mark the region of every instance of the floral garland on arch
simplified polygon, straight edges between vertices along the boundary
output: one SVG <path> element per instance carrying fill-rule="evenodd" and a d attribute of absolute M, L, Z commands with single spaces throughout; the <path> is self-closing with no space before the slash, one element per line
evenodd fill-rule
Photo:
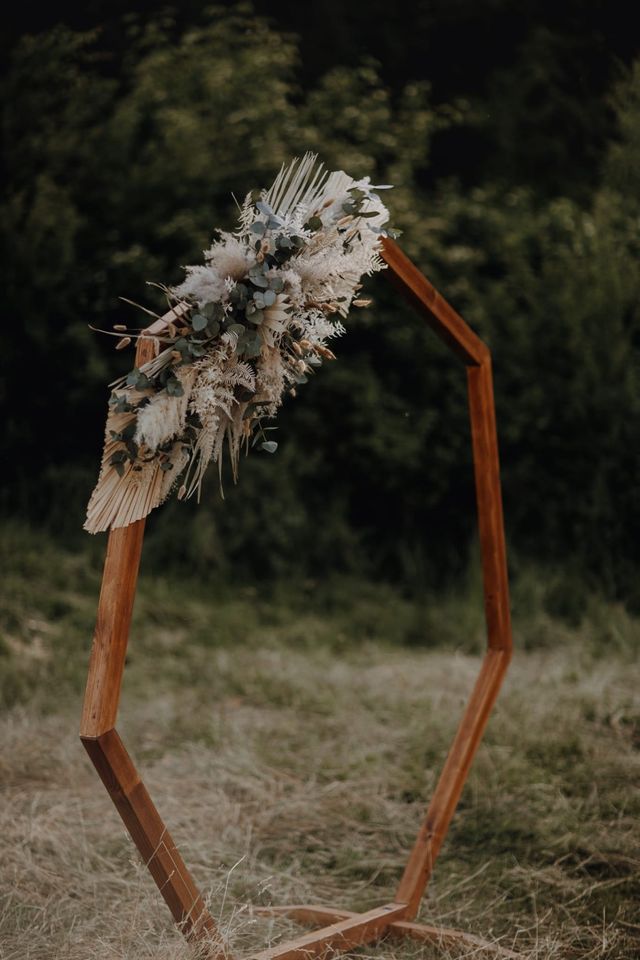
<path fill-rule="evenodd" d="M 225 441 L 235 481 L 241 449 L 256 446 L 271 454 L 278 448 L 265 422 L 276 415 L 286 393 L 292 394 L 324 360 L 336 359 L 327 342 L 346 332 L 342 322 L 351 306 L 364 307 L 371 301 L 359 298 L 362 278 L 386 267 L 379 254 L 382 235 L 397 235 L 385 228 L 389 215 L 377 192 L 388 187 L 371 185 L 369 177 L 357 181 L 341 171 L 326 172 L 313 153 L 282 167 L 270 189 L 249 195 L 240 208 L 239 227 L 235 233 L 218 232 L 201 265 L 186 267 L 186 279 L 176 288 L 163 288 L 172 308 L 154 337 L 156 356 L 113 383 L 99 480 L 88 505 L 85 529 L 92 533 L 123 527 L 146 516 L 176 488 L 179 499 L 199 494 L 207 466 L 214 461 L 221 472 Z M 119 325 L 119 350 L 129 345 L 134 334 L 123 336 L 127 329 Z"/>

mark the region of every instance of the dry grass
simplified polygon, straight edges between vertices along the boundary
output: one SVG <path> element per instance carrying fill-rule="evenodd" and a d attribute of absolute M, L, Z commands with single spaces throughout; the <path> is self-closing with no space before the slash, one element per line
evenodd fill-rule
<path fill-rule="evenodd" d="M 218 606 L 192 594 L 172 606 L 160 583 L 143 583 L 136 638 L 127 674 L 120 729 L 234 953 L 239 956 L 300 929 L 287 921 L 252 918 L 250 904 L 317 902 L 359 911 L 390 900 L 478 664 L 476 655 L 458 650 L 392 646 L 375 637 L 350 645 L 324 637 L 347 628 L 340 612 L 297 611 L 295 631 L 274 600 L 256 611 L 249 594 L 244 596 L 246 632 L 238 632 L 242 603 L 220 600 Z M 561 626 L 539 612 L 534 626 L 557 645 L 517 655 L 423 905 L 423 919 L 495 939 L 534 960 L 627 960 L 640 954 L 640 922 L 635 904 L 640 890 L 640 734 L 637 668 L 629 646 L 637 641 L 637 626 L 623 611 L 611 609 L 607 627 L 628 635 L 611 660 L 594 652 L 597 616 L 577 630 Z M 78 742 L 79 685 L 87 655 L 77 644 L 91 612 L 96 570 L 67 557 L 63 585 L 20 594 L 18 570 L 5 606 L 5 663 L 22 690 L 0 716 L 2 805 L 0 815 L 0 957 L 4 960 L 195 960 L 195 953 L 184 944 Z M 360 956 L 399 958 L 447 956 L 408 942 L 391 942 L 359 951 Z M 533 647 L 533 622 L 523 619 L 518 630 L 523 645 Z M 51 589 L 66 609 L 53 617 Z M 301 645 L 302 634 L 316 638 L 317 645 Z M 198 640 L 186 643 L 189 624 Z M 161 595 L 166 608 L 155 614 Z"/>

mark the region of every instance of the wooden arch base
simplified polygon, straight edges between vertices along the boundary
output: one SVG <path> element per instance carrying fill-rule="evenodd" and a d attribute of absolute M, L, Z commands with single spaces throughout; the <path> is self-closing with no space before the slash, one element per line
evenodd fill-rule
<path fill-rule="evenodd" d="M 508 584 L 490 354 L 487 347 L 393 242 L 385 238 L 382 252 L 390 279 L 466 366 L 488 642 L 483 664 L 404 871 L 393 902 L 362 914 L 316 906 L 291 906 L 254 912 L 288 916 L 306 923 L 326 925 L 299 938 L 255 954 L 253 960 L 301 960 L 333 953 L 343 953 L 357 945 L 373 942 L 386 935 L 401 936 L 485 952 L 515 958 L 516 954 L 463 933 L 413 923 L 506 671 L 512 648 Z M 188 938 L 206 944 L 210 958 L 229 957 L 214 922 L 118 734 L 115 727 L 145 524 L 144 519 L 109 534 L 81 725 L 81 740 L 177 923 Z M 139 339 L 136 360 L 138 366 L 153 356 L 153 340 Z M 147 329 L 149 337 L 160 333 L 175 315 L 172 311 Z"/>

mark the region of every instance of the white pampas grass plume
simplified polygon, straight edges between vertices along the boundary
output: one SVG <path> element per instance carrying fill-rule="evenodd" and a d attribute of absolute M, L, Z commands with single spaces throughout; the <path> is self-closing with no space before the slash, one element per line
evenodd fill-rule
<path fill-rule="evenodd" d="M 159 446 L 179 435 L 184 429 L 192 388 L 196 378 L 197 371 L 193 366 L 180 367 L 175 373 L 183 388 L 183 395 L 179 397 L 169 394 L 164 390 L 158 393 L 138 414 L 135 438 L 136 443 L 146 445 L 150 452 L 155 452 Z"/>

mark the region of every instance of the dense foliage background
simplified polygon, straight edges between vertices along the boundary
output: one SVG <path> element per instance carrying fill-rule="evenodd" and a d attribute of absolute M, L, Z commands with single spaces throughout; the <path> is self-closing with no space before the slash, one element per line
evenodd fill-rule
<path fill-rule="evenodd" d="M 128 365 L 88 324 L 103 328 L 135 316 L 118 295 L 159 306 L 146 281 L 179 281 L 181 264 L 197 261 L 215 226 L 233 227 L 235 195 L 269 184 L 281 162 L 312 148 L 330 165 L 397 185 L 388 200 L 405 249 L 489 344 L 494 358 L 506 515 L 513 564 L 541 562 L 584 584 L 640 604 L 634 576 L 640 515 L 638 350 L 640 343 L 640 61 L 627 6 L 595 2 L 517 3 L 513 0 L 419 2 L 394 8 L 371 0 L 365 3 L 181 5 L 176 15 L 139 4 L 58 5 L 35 26 L 20 9 L 6 39 L 3 97 L 4 176 L 1 217 L 4 313 L 0 350 L 5 429 L 2 510 L 48 526 L 68 542 L 79 535 L 84 507 L 96 475 L 109 381 Z M 171 503 L 150 522 L 153 561 L 221 579 L 348 571 L 416 584 L 464 570 L 474 529 L 464 372 L 379 277 L 368 285 L 375 306 L 353 317 L 338 357 L 281 412 L 277 456 L 254 455 L 241 465 L 241 482 L 220 501 L 214 477 L 201 507 Z"/>

